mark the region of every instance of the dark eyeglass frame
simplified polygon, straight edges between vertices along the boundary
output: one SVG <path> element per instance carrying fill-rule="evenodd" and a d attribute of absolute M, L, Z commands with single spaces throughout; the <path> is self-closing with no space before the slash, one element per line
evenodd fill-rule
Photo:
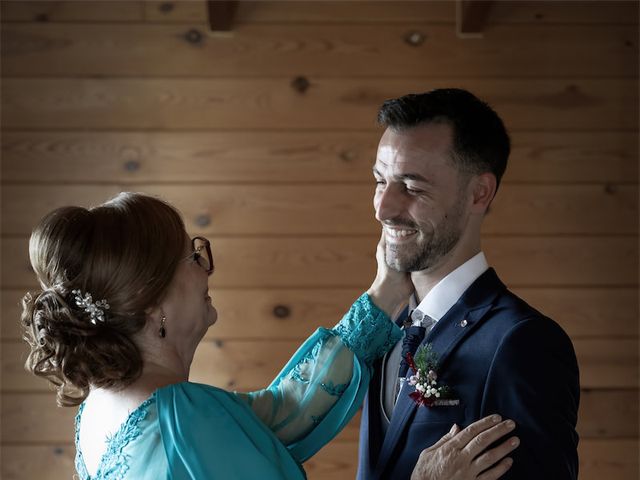
<path fill-rule="evenodd" d="M 191 239 L 192 246 L 193 252 L 190 257 L 195 261 L 202 267 L 198 259 L 202 255 L 201 251 L 203 246 L 205 249 L 209 263 L 209 269 L 204 269 L 208 275 L 211 275 L 215 269 L 214 263 L 209 240 L 204 237 L 196 236 Z M 196 242 L 199 240 L 205 244 L 201 246 L 196 248 Z"/>

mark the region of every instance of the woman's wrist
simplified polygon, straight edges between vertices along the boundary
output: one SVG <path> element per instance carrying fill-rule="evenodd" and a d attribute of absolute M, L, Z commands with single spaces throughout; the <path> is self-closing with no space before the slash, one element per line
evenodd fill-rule
<path fill-rule="evenodd" d="M 369 293 L 363 293 L 354 303 L 339 323 L 332 329 L 333 333 L 338 335 L 346 346 L 360 359 L 370 366 L 374 360 L 381 357 L 391 349 L 402 337 L 402 332 L 395 323 L 391 322 L 387 313 L 375 304 Z"/>
<path fill-rule="evenodd" d="M 381 310 L 389 316 L 389 318 L 393 319 L 398 310 L 406 304 L 408 300 L 407 296 L 403 294 L 401 289 L 396 290 L 388 287 L 381 288 L 380 286 L 372 285 L 366 292 L 369 296 L 372 302 Z"/>

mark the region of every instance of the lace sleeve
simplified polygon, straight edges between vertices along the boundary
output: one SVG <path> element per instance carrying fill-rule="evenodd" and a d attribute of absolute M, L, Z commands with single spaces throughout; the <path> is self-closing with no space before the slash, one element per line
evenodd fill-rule
<path fill-rule="evenodd" d="M 290 450 L 299 461 L 305 461 L 338 433 L 348 422 L 358 409 L 366 392 L 371 374 L 372 363 L 387 352 L 402 336 L 401 330 L 380 310 L 376 307 L 367 295 L 363 294 L 353 305 L 340 322 L 331 330 L 320 328 L 303 344 L 268 388 L 263 390 L 239 395 Z"/>

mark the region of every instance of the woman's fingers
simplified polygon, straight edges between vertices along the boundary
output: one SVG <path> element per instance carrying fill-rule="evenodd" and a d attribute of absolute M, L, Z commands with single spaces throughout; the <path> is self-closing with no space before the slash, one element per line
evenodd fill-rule
<path fill-rule="evenodd" d="M 507 472 L 512 465 L 514 461 L 508 457 L 504 459 L 497 465 L 477 476 L 475 480 L 496 480 Z"/>
<path fill-rule="evenodd" d="M 475 458 L 493 443 L 510 432 L 515 428 L 515 423 L 511 420 L 506 420 L 483 431 L 477 435 L 471 440 L 468 443 L 463 449 L 468 452 L 471 458 Z"/>
<path fill-rule="evenodd" d="M 486 451 L 475 459 L 473 463 L 477 470 L 480 472 L 496 464 L 519 446 L 520 442 L 519 437 L 511 437 L 496 447 Z"/>
<path fill-rule="evenodd" d="M 438 448 L 445 443 L 455 436 L 458 432 L 459 428 L 457 424 L 454 424 L 448 433 L 446 434 L 433 445 L 426 450 L 432 450 Z"/>
<path fill-rule="evenodd" d="M 471 424 L 463 430 L 451 440 L 452 445 L 458 449 L 461 450 L 466 447 L 469 442 L 470 442 L 481 433 L 500 423 L 503 419 L 498 415 L 490 415 L 479 420 Z"/>
<path fill-rule="evenodd" d="M 410 296 L 414 289 L 408 273 L 394 270 L 387 265 L 385 257 L 385 237 L 382 231 L 376 250 L 377 271 L 376 276 L 371 286 L 367 292 L 375 304 L 392 318 L 404 308 L 408 301 Z"/>

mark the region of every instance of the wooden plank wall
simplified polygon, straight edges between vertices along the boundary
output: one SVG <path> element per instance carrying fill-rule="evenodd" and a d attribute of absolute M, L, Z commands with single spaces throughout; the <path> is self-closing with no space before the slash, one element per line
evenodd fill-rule
<path fill-rule="evenodd" d="M 306 335 L 320 325 L 332 325 L 372 278 L 377 227 L 372 218 L 370 170 L 380 132 L 375 123 L 376 108 L 386 98 L 442 86 L 466 87 L 493 104 L 511 130 L 515 150 L 503 186 L 486 222 L 484 247 L 490 261 L 513 290 L 557 320 L 572 337 L 579 357 L 583 390 L 579 424 L 582 479 L 635 479 L 638 470 L 638 2 L 495 2 L 482 38 L 457 38 L 454 2 L 241 2 L 232 33 L 208 33 L 203 2 L 2 2 L 2 7 L 2 371 L 2 479 L 71 479 L 73 468 L 72 409 L 57 409 L 48 386 L 23 372 L 24 349 L 17 324 L 20 296 L 35 283 L 25 252 L 30 229 L 43 213 L 61 204 L 95 204 L 124 189 L 163 195 L 183 211 L 189 230 L 211 237 L 218 267 L 210 285 L 221 319 L 198 350 L 192 378 L 237 390 L 263 387 Z M 307 464 L 310 480 L 354 478 L 358 422 L 352 422 L 341 436 Z"/>

